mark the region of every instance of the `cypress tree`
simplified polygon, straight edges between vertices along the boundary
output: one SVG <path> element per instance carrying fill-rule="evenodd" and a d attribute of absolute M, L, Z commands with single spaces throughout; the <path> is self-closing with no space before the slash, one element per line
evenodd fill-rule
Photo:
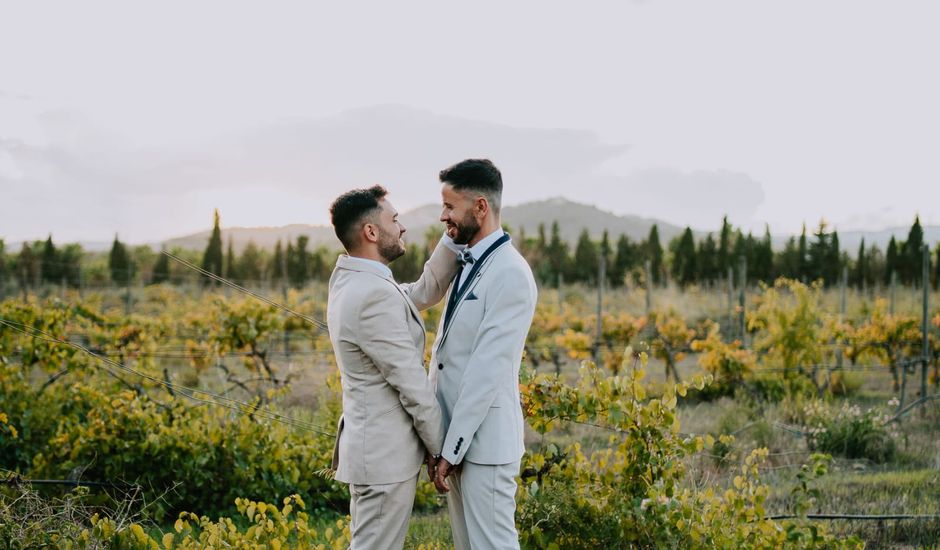
<path fill-rule="evenodd" d="M 128 285 L 133 276 L 130 256 L 124 244 L 120 242 L 116 234 L 109 255 L 109 268 L 111 276 L 111 280 L 117 285 L 122 286 Z"/>
<path fill-rule="evenodd" d="M 720 229 L 717 256 L 717 268 L 721 277 L 724 277 L 732 261 L 731 254 L 731 250 L 732 244 L 731 240 L 732 236 L 732 228 L 728 221 L 727 215 L 722 218 L 722 224 Z"/>
<path fill-rule="evenodd" d="M 283 250 L 281 240 L 277 239 L 273 257 L 271 263 L 270 273 L 272 274 L 272 283 L 275 283 L 284 281 L 286 274 L 284 269 L 285 261 L 284 251 Z"/>
<path fill-rule="evenodd" d="M 17 257 L 16 268 L 16 277 L 20 286 L 25 288 L 37 284 L 40 272 L 40 262 L 38 257 L 34 254 L 33 249 L 28 242 L 24 242 L 20 251 Z"/>
<path fill-rule="evenodd" d="M 60 262 L 60 280 L 64 280 L 67 285 L 73 288 L 79 287 L 81 283 L 81 263 L 83 252 L 81 245 L 74 243 L 65 246 L 59 251 L 58 255 Z"/>
<path fill-rule="evenodd" d="M 574 263 L 572 271 L 575 280 L 589 284 L 595 284 L 596 282 L 599 262 L 597 246 L 591 239 L 587 229 L 583 229 L 577 242 L 574 257 Z"/>
<path fill-rule="evenodd" d="M 59 255 L 53 243 L 51 235 L 49 235 L 43 246 L 41 254 L 41 278 L 45 283 L 56 284 L 60 282 L 62 270 Z"/>
<path fill-rule="evenodd" d="M 709 233 L 704 240 L 700 241 L 696 255 L 696 264 L 698 269 L 697 280 L 707 283 L 715 283 L 720 277 L 717 252 L 717 245 L 711 233 Z"/>
<path fill-rule="evenodd" d="M 231 281 L 236 281 L 241 279 L 240 275 L 238 272 L 238 267 L 236 257 L 233 250 L 233 240 L 230 236 L 225 262 L 225 278 Z"/>
<path fill-rule="evenodd" d="M 309 279 L 310 275 L 310 270 L 309 253 L 306 248 L 310 238 L 306 235 L 298 235 L 296 244 L 293 248 L 288 242 L 287 255 L 287 275 L 291 284 L 297 287 L 303 287 Z"/>
<path fill-rule="evenodd" d="M 218 209 L 214 210 L 214 220 L 213 229 L 203 257 L 202 268 L 218 276 L 223 276 L 223 256 L 222 241 L 220 227 L 220 217 Z"/>
<path fill-rule="evenodd" d="M 906 283 L 920 285 L 922 278 L 922 273 L 924 234 L 919 219 L 917 215 L 913 224 L 909 231 L 907 240 L 903 243 L 902 248 L 901 271 L 902 280 Z"/>
<path fill-rule="evenodd" d="M 866 259 L 868 275 L 868 284 L 872 285 L 883 280 L 885 270 L 885 258 L 884 254 L 876 244 L 873 244 L 867 248 Z"/>
<path fill-rule="evenodd" d="M 783 250 L 778 254 L 776 262 L 777 274 L 780 276 L 792 279 L 798 278 L 798 251 L 796 237 L 791 236 L 785 244 Z"/>
<path fill-rule="evenodd" d="M 828 276 L 828 263 L 830 260 L 830 235 L 827 231 L 827 223 L 822 219 L 814 235 L 816 239 L 810 244 L 808 254 L 808 274 L 810 280 L 823 279 L 827 285 L 831 282 Z"/>
<path fill-rule="evenodd" d="M 835 285 L 840 281 L 842 272 L 843 258 L 840 250 L 840 246 L 838 232 L 834 230 L 830 238 L 828 252 L 826 262 L 826 272 L 824 276 L 828 284 Z"/>
<path fill-rule="evenodd" d="M 249 240 L 238 261 L 237 271 L 242 279 L 246 284 L 258 284 L 262 278 L 263 274 L 263 259 L 261 251 L 253 241 Z"/>
<path fill-rule="evenodd" d="M 866 250 L 864 236 L 860 243 L 853 271 L 850 280 L 853 285 L 858 288 L 867 288 L 870 281 L 869 262 Z"/>
<path fill-rule="evenodd" d="M 538 227 L 538 231 L 536 245 L 536 250 L 539 255 L 544 254 L 547 247 L 547 242 L 544 223 L 539 223 Z"/>
<path fill-rule="evenodd" d="M 765 225 L 765 234 L 761 240 L 754 242 L 752 251 L 753 265 L 753 279 L 769 283 L 773 280 L 774 272 L 774 260 L 772 244 L 772 238 L 770 234 L 769 227 Z"/>
<path fill-rule="evenodd" d="M 808 256 L 809 258 L 805 221 L 802 225 L 801 235 L 798 241 L 797 254 L 797 271 L 796 278 L 806 283 L 811 277 Z"/>
<path fill-rule="evenodd" d="M 534 275 L 541 285 L 551 285 L 553 282 L 551 272 L 551 267 L 546 260 L 548 255 L 548 244 L 545 232 L 545 227 L 543 223 L 538 224 L 537 236 L 534 244 L 526 258 L 532 267 Z"/>
<path fill-rule="evenodd" d="M 674 241 L 672 271 L 672 275 L 678 284 L 684 287 L 694 283 L 698 269 L 696 261 L 695 241 L 690 226 L 686 228 L 680 237 Z"/>
<path fill-rule="evenodd" d="M 638 253 L 635 246 L 631 242 L 627 235 L 621 234 L 617 241 L 616 250 L 616 255 L 613 261 L 613 269 L 611 275 L 611 282 L 616 286 L 624 284 L 626 276 L 636 265 L 638 258 Z"/>
<path fill-rule="evenodd" d="M 161 284 L 169 281 L 170 277 L 169 259 L 167 255 L 162 253 L 165 249 L 161 247 L 161 255 L 160 253 L 154 265 L 151 284 Z"/>
<path fill-rule="evenodd" d="M 602 240 L 600 245 L 600 249 L 605 261 L 605 284 L 614 285 L 616 276 L 615 264 L 616 258 L 615 256 L 616 252 L 614 247 L 615 245 L 610 239 L 609 232 L 605 229 L 602 236 Z"/>
<path fill-rule="evenodd" d="M 890 284 L 892 272 L 898 272 L 899 268 L 898 262 L 899 260 L 898 247 L 894 236 L 892 236 L 886 252 L 885 263 L 884 280 L 885 284 Z"/>
<path fill-rule="evenodd" d="M 659 285 L 664 283 L 663 249 L 660 243 L 657 224 L 653 224 L 645 245 L 646 258 L 651 262 L 651 267 L 653 283 Z"/>
<path fill-rule="evenodd" d="M 734 231 L 734 242 L 730 259 L 733 270 L 735 283 L 740 285 L 740 264 L 742 257 L 750 264 L 750 250 L 749 243 L 742 233 L 740 229 Z M 747 269 L 750 270 L 750 265 Z"/>
<path fill-rule="evenodd" d="M 560 276 L 565 277 L 569 275 L 568 270 L 569 257 L 568 252 L 568 245 L 560 237 L 560 230 L 556 220 L 552 225 L 550 242 L 548 246 L 547 263 L 550 267 L 549 275 L 551 284 L 556 286 Z"/>

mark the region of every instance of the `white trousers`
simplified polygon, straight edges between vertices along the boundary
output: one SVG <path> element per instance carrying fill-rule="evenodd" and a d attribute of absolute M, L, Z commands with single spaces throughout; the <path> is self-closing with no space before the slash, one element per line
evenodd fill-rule
<path fill-rule="evenodd" d="M 455 550 L 486 550 L 519 549 L 519 542 L 514 520 L 516 484 L 515 479 L 519 472 L 520 461 L 501 465 L 482 465 L 464 461 L 461 471 L 448 479 L 450 487 L 447 499 Z"/>
<path fill-rule="evenodd" d="M 402 550 L 415 498 L 417 479 L 417 475 L 405 482 L 377 485 L 350 485 L 351 541 L 350 550 Z"/>

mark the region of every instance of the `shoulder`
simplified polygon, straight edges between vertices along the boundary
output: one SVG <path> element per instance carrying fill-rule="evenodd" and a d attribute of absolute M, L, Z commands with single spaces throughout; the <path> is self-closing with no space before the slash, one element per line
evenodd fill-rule
<path fill-rule="evenodd" d="M 494 264 L 493 269 L 501 275 L 508 277 L 518 281 L 526 279 L 533 279 L 531 269 L 528 263 L 525 259 L 514 246 L 509 245 L 504 248 L 494 260 Z"/>
<path fill-rule="evenodd" d="M 508 246 L 493 258 L 493 262 L 488 277 L 496 287 L 524 288 L 528 287 L 534 289 L 535 283 L 530 266 L 521 254 L 513 246 Z"/>
<path fill-rule="evenodd" d="M 371 273 L 363 272 L 349 271 L 344 274 L 340 285 L 336 289 L 342 291 L 344 301 L 366 305 L 375 302 L 382 302 L 390 300 L 400 295 L 394 284 L 388 280 Z"/>

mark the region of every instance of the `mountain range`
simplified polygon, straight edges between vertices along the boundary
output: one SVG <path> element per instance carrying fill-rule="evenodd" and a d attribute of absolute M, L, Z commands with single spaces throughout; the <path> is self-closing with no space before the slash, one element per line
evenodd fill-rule
<path fill-rule="evenodd" d="M 632 215 L 617 215 L 594 206 L 559 198 L 554 198 L 504 207 L 501 214 L 502 221 L 514 233 L 536 236 L 540 224 L 544 224 L 547 238 L 554 220 L 558 222 L 560 237 L 573 246 L 585 228 L 594 239 L 599 239 L 606 228 L 613 242 L 623 233 L 633 241 L 645 240 L 653 224 L 657 225 L 663 246 L 685 229 L 660 220 Z M 322 246 L 339 249 L 340 245 L 331 226 L 299 224 L 292 224 L 279 227 L 242 227 L 222 228 L 223 241 L 226 247 L 230 238 L 236 251 L 240 251 L 250 241 L 263 248 L 273 248 L 279 239 L 283 242 L 294 241 L 300 235 L 308 235 L 310 249 Z M 437 205 L 427 205 L 401 213 L 400 218 L 407 230 L 405 240 L 411 242 L 421 242 L 429 230 L 443 228 L 438 219 L 441 208 Z M 909 227 L 894 227 L 876 231 L 848 231 L 839 233 L 841 247 L 854 256 L 863 237 L 867 246 L 874 244 L 884 251 L 892 235 L 899 240 L 907 239 Z M 170 239 L 156 245 L 202 250 L 207 244 L 211 230 Z M 940 241 L 940 226 L 924 226 L 925 241 L 929 243 Z M 781 248 L 791 235 L 771 235 L 774 248 Z M 694 231 L 696 238 L 703 238 L 707 232 Z M 808 231 L 810 240 L 814 229 L 810 227 Z"/>

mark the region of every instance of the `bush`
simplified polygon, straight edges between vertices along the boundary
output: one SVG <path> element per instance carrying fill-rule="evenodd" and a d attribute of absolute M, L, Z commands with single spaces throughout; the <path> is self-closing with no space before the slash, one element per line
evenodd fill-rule
<path fill-rule="evenodd" d="M 844 371 L 837 371 L 830 374 L 829 392 L 834 396 L 844 397 L 852 395 L 858 392 L 864 382 L 864 377 L 856 373 Z"/>
<path fill-rule="evenodd" d="M 767 519 L 764 506 L 769 490 L 758 478 L 758 466 L 767 458 L 767 449 L 753 451 L 727 491 L 719 494 L 710 489 L 700 490 L 687 480 L 686 463 L 692 455 L 717 444 L 713 437 L 681 437 L 675 411 L 678 396 L 686 395 L 692 384 L 668 385 L 660 398 L 649 399 L 641 381 L 646 371 L 635 364 L 621 376 L 607 377 L 591 363 L 584 363 L 576 386 L 565 385 L 555 376 L 540 374 L 523 385 L 523 402 L 531 427 L 545 435 L 564 422 L 580 422 L 608 428 L 612 431 L 607 447 L 587 454 L 577 442 L 562 449 L 551 443 L 524 456 L 522 481 L 518 495 L 518 527 L 523 544 L 536 548 L 621 548 L 625 547 L 704 548 L 826 548 L 861 547 L 856 539 L 839 540 L 825 535 L 819 528 L 800 521 L 779 523 Z M 701 390 L 705 385 L 705 379 L 699 378 L 692 383 Z M 720 442 L 727 445 L 733 438 L 722 435 Z"/>
<path fill-rule="evenodd" d="M 747 397 L 757 402 L 778 403 L 791 398 L 800 398 L 817 395 L 814 384 L 807 377 L 798 375 L 787 377 L 780 374 L 773 374 L 761 373 L 748 378 L 743 387 Z"/>
<path fill-rule="evenodd" d="M 229 411 L 215 407 L 188 407 L 174 400 L 165 407 L 129 391 L 107 394 L 82 384 L 69 387 L 57 430 L 45 449 L 34 457 L 31 474 L 38 477 L 65 478 L 80 470 L 86 479 L 118 481 L 139 484 L 145 488 L 144 499 L 153 503 L 152 514 L 157 521 L 186 509 L 196 509 L 212 514 L 227 511 L 225 503 L 233 503 L 236 497 L 259 498 L 272 495 L 282 497 L 294 493 L 306 495 L 322 506 L 343 509 L 348 498 L 344 486 L 315 474 L 328 465 L 332 452 L 332 438 L 300 432 L 282 424 L 254 419 L 248 414 L 231 415 Z"/>
<path fill-rule="evenodd" d="M 148 528 L 133 516 L 102 512 L 87 504 L 87 491 L 81 487 L 62 498 L 45 499 L 22 487 L 15 487 L 9 498 L 0 493 L 0 548 L 71 548 L 82 549 L 117 548 L 133 550 L 186 549 L 231 547 L 236 548 L 303 548 L 340 549 L 347 548 L 350 540 L 348 517 L 325 521 L 314 520 L 306 513 L 306 503 L 296 494 L 283 499 L 283 507 L 239 498 L 235 500 L 236 519 L 222 517 L 215 521 L 189 512 L 182 512 L 169 532 L 163 533 L 158 529 Z M 134 503 L 126 502 L 118 508 L 125 511 Z"/>
<path fill-rule="evenodd" d="M 819 402 L 807 404 L 806 413 L 808 437 L 807 441 L 810 448 L 834 455 L 852 459 L 867 459 L 877 463 L 889 462 L 895 456 L 897 449 L 895 439 L 897 435 L 890 430 L 889 417 L 872 408 L 864 412 L 856 405 L 844 404 L 834 415 L 826 406 Z"/>

